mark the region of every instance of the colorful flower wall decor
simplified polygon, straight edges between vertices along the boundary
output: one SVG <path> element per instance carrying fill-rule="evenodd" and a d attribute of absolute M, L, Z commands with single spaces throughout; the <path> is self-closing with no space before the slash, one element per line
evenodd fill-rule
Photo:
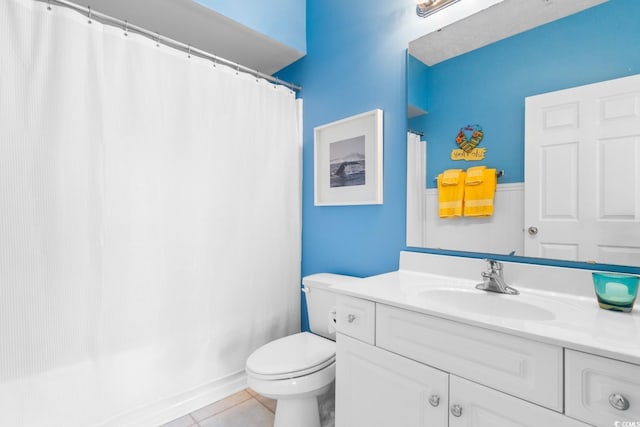
<path fill-rule="evenodd" d="M 458 148 L 452 150 L 450 159 L 455 160 L 477 161 L 485 159 L 486 148 L 479 148 L 478 146 L 484 137 L 484 133 L 480 125 L 468 125 L 462 128 L 461 128 L 456 137 L 456 144 Z"/>

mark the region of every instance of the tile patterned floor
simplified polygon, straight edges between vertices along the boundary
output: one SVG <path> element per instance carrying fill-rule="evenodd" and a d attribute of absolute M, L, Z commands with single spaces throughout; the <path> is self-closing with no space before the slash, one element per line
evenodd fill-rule
<path fill-rule="evenodd" d="M 273 425 L 276 401 L 264 397 L 259 395 L 248 388 L 220 401 L 208 405 L 185 416 L 179 418 L 161 426 L 162 427 L 272 427 Z"/>

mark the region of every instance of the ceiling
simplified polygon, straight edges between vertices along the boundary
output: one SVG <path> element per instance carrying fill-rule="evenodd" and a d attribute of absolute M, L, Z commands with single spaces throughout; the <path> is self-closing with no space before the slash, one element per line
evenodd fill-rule
<path fill-rule="evenodd" d="M 94 10 L 131 23 L 229 60 L 271 75 L 304 56 L 304 52 L 299 51 L 270 38 L 191 0 L 86 0 L 87 5 Z M 477 12 L 428 33 L 409 44 L 409 52 L 427 65 L 432 65 L 530 29 L 572 14 L 608 0 L 503 0 Z M 471 0 L 463 0 L 449 8 L 453 11 L 473 6 Z M 445 15 L 450 11 L 444 10 L 425 19 L 433 21 L 434 25 L 441 21 L 439 15 Z"/>
<path fill-rule="evenodd" d="M 481 11 L 423 36 L 409 43 L 409 52 L 415 57 L 430 66 L 514 35 L 603 3 L 608 0 L 504 0 Z"/>
<path fill-rule="evenodd" d="M 236 22 L 191 0 L 85 0 L 85 4 L 94 10 L 141 27 L 223 58 L 270 75 L 301 58 L 305 54 L 296 50 Z"/>

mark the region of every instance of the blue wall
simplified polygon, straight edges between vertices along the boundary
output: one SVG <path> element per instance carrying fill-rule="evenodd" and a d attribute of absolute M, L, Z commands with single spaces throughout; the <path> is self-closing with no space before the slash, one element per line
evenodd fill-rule
<path fill-rule="evenodd" d="M 405 249 L 406 106 L 406 49 L 409 41 L 420 35 L 420 19 L 415 16 L 415 0 L 307 0 L 307 56 L 280 72 L 279 77 L 302 84 L 304 103 L 303 189 L 303 244 L 302 275 L 329 272 L 366 276 L 397 269 L 399 251 Z M 466 124 L 482 123 L 487 134 L 484 144 L 489 149 L 491 161 L 507 170 L 507 178 L 522 181 L 523 96 L 613 78 L 640 72 L 640 26 L 636 25 L 640 4 L 637 0 L 612 0 L 605 4 L 513 38 L 431 67 L 428 93 L 427 138 L 435 151 L 429 154 L 429 169 L 434 170 L 433 160 L 445 156 L 436 150 L 449 152 L 457 129 Z M 313 127 L 377 108 L 384 110 L 384 204 L 379 206 L 314 207 L 313 202 Z M 561 262 L 546 262 L 553 265 L 570 264 Z"/>
<path fill-rule="evenodd" d="M 304 0 L 272 0 L 268 1 L 258 0 L 194 0 L 194 1 L 235 21 L 303 53 L 306 53 L 306 4 Z"/>
<path fill-rule="evenodd" d="M 429 95 L 428 91 L 430 88 L 429 80 L 430 74 L 430 68 L 412 55 L 408 54 L 407 57 L 407 96 L 409 105 L 423 111 L 427 112 L 429 107 Z M 409 119 L 409 128 L 416 130 L 412 126 L 414 123 L 424 128 L 423 123 L 424 117 Z"/>
<path fill-rule="evenodd" d="M 304 87 L 300 95 L 304 100 L 303 199 L 303 252 L 302 271 L 303 275 L 324 271 L 364 276 L 397 269 L 399 251 L 404 247 L 405 207 L 406 120 L 405 53 L 409 38 L 407 30 L 415 19 L 415 2 L 411 0 L 307 0 L 307 55 L 278 74 L 283 79 L 300 83 Z M 315 207 L 313 184 L 313 127 L 381 107 L 384 113 L 384 205 Z"/>

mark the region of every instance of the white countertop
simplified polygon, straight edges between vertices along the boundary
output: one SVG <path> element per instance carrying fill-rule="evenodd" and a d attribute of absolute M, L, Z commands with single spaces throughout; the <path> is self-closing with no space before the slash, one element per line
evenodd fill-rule
<path fill-rule="evenodd" d="M 600 309 L 595 298 L 516 286 L 521 295 L 503 295 L 474 289 L 478 281 L 413 271 L 400 270 L 393 272 L 336 284 L 331 287 L 339 293 L 484 328 L 620 360 L 640 365 L 640 312 L 637 305 L 631 313 L 616 312 Z"/>

